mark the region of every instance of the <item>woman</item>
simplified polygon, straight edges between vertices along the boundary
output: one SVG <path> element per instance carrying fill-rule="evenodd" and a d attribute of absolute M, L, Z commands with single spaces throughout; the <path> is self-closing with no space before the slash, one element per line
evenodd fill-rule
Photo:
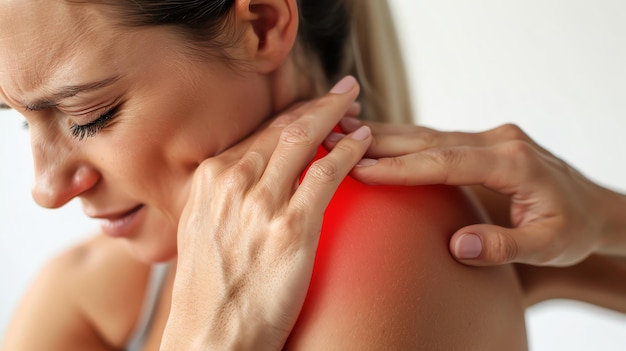
<path fill-rule="evenodd" d="M 40 206 L 55 208 L 78 196 L 87 215 L 103 220 L 102 234 L 66 252 L 49 264 L 28 293 L 6 335 L 5 350 L 101 350 L 126 348 L 138 323 L 153 262 L 170 262 L 141 349 L 152 350 L 249 348 L 254 349 L 526 349 L 522 292 L 512 265 L 477 270 L 459 265 L 449 255 L 446 244 L 455 228 L 486 220 L 470 198 L 458 189 L 438 186 L 420 188 L 368 187 L 347 178 L 337 191 L 322 222 L 323 211 L 342 178 L 357 163 L 373 139 L 365 126 L 341 140 L 327 156 L 321 151 L 298 186 L 301 174 L 320 144 L 341 117 L 359 114 L 359 105 L 353 104 L 360 90 L 353 78 L 344 78 L 324 97 L 320 92 L 351 71 L 362 80 L 372 74 L 372 84 L 363 86 L 363 116 L 400 115 L 386 106 L 404 107 L 402 89 L 387 96 L 376 96 L 381 89 L 379 65 L 358 57 L 369 33 L 362 29 L 351 34 L 366 37 L 350 39 L 348 14 L 367 23 L 366 29 L 379 34 L 372 20 L 387 18 L 380 1 L 356 1 L 344 4 L 286 0 L 246 0 L 196 2 L 28 0 L 0 2 L 0 98 L 24 114 L 30 126 L 37 179 L 33 194 Z M 321 226 L 322 234 L 309 290 L 309 281 Z M 286 109 L 297 101 L 318 96 L 317 100 Z"/>

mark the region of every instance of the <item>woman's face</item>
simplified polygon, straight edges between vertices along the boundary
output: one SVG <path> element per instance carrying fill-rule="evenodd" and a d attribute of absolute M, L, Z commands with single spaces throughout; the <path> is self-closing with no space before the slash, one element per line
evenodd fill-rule
<path fill-rule="evenodd" d="M 175 255 L 177 222 L 187 197 L 191 177 L 198 164 L 240 140 L 254 129 L 271 111 L 268 83 L 264 76 L 251 72 L 235 71 L 218 60 L 201 60 L 186 54 L 186 46 L 178 36 L 163 28 L 122 28 L 115 25 L 93 5 L 78 4 L 69 5 L 64 1 L 40 0 L 21 0 L 0 2 L 0 99 L 24 114 L 30 126 L 35 167 L 34 199 L 43 207 L 60 207 L 74 197 L 80 198 L 86 215 L 103 219 L 102 229 L 107 234 L 125 238 L 137 257 L 150 261 L 169 259 Z"/>

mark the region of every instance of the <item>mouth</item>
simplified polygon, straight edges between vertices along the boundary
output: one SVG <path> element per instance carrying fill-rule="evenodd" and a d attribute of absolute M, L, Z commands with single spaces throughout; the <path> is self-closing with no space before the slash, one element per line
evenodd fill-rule
<path fill-rule="evenodd" d="M 143 212 L 144 205 L 141 204 L 131 209 L 123 212 L 111 214 L 101 215 L 92 217 L 101 219 L 101 228 L 104 233 L 109 236 L 118 238 L 121 237 L 129 237 L 133 232 L 139 222 L 139 214 Z"/>

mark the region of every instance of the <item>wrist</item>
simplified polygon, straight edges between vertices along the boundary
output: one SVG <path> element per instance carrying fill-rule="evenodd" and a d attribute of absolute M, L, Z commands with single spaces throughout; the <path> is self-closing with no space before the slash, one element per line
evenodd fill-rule
<path fill-rule="evenodd" d="M 183 318 L 175 319 L 171 314 L 161 342 L 160 351 L 188 350 L 193 351 L 224 350 L 235 351 L 259 350 L 264 351 L 270 351 L 281 350 L 288 336 L 289 332 L 280 332 L 264 323 L 260 319 L 248 316 L 247 318 L 233 318 L 234 313 L 226 313 L 231 317 L 227 318 L 205 320 L 199 323 L 202 327 L 196 326 L 190 328 L 191 319 Z M 173 321 L 178 321 L 184 323 L 177 323 Z M 210 327 L 203 326 L 210 325 Z"/>
<path fill-rule="evenodd" d="M 626 256 L 626 196 L 621 194 L 616 193 L 607 189 L 601 188 L 600 194 L 594 207 L 599 211 L 602 219 L 600 238 L 598 249 L 598 253 L 602 254 L 620 256 Z"/>
<path fill-rule="evenodd" d="M 243 351 L 256 350 L 263 351 L 272 351 L 281 350 L 286 340 L 286 337 L 282 338 L 278 333 L 274 333 L 271 327 L 249 320 L 243 321 L 240 320 L 236 323 L 226 323 L 229 327 L 219 332 L 210 334 L 205 337 L 203 344 L 209 346 L 202 350 L 220 350 Z"/>

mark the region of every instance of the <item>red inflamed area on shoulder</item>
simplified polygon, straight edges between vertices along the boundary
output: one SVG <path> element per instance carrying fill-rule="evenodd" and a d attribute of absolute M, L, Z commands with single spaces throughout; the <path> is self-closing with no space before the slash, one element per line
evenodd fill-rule
<path fill-rule="evenodd" d="M 393 341 L 422 326 L 429 312 L 435 315 L 442 309 L 424 304 L 450 289 L 450 280 L 440 279 L 447 274 L 461 273 L 464 268 L 454 261 L 448 252 L 448 242 L 451 235 L 462 226 L 480 222 L 481 218 L 469 198 L 459 188 L 443 186 L 406 187 L 398 186 L 368 186 L 348 176 L 341 184 L 326 210 L 311 283 L 301 315 L 285 349 L 306 349 L 321 338 L 329 343 L 346 342 L 346 347 L 355 346 L 361 342 L 384 343 L 388 336 Z M 321 147 L 314 160 L 326 155 L 327 151 Z"/>

